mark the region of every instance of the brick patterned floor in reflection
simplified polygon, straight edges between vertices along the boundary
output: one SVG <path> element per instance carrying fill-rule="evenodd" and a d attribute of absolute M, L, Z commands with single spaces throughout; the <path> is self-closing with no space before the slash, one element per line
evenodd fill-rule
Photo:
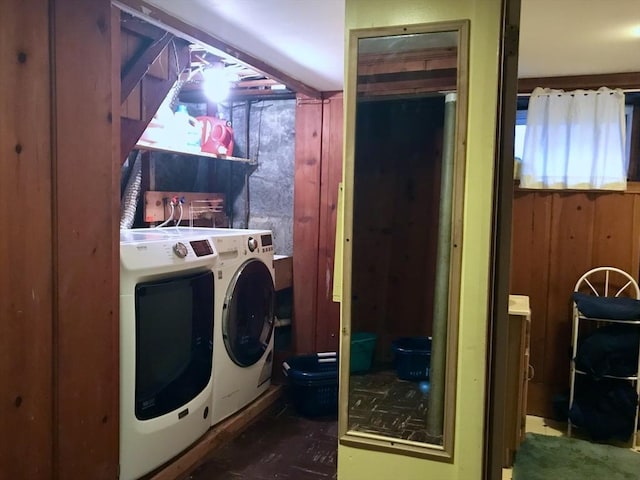
<path fill-rule="evenodd" d="M 328 480 L 337 478 L 337 423 L 336 418 L 307 419 L 300 416 L 289 406 L 283 402 L 238 437 L 214 453 L 214 456 L 189 477 L 193 480 L 265 480 L 269 479 L 290 480 Z"/>
<path fill-rule="evenodd" d="M 190 480 L 266 480 L 270 479 L 289 480 L 329 480 L 337 478 L 337 422 L 334 417 L 309 419 L 298 415 L 291 406 L 282 401 L 272 411 L 237 438 L 218 450 L 207 462 L 190 475 Z M 440 444 L 440 439 L 426 435 L 428 396 L 421 391 L 418 382 L 408 382 L 397 379 L 395 372 L 387 370 L 363 375 L 352 375 L 349 416 L 349 427 L 354 430 L 420 442 Z"/>
<path fill-rule="evenodd" d="M 427 420 L 428 394 L 421 391 L 419 387 L 419 382 L 411 382 L 399 380 L 394 371 L 385 370 L 364 375 L 352 375 L 350 381 L 349 428 L 353 430 L 419 442 L 441 444 L 441 439 L 427 434 Z"/>

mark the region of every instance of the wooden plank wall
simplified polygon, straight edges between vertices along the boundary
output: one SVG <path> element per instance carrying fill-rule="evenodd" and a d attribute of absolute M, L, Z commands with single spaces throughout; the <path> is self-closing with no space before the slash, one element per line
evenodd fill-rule
<path fill-rule="evenodd" d="M 342 175 L 343 137 L 343 98 L 342 93 L 335 93 L 323 99 L 322 162 L 321 171 L 320 214 L 318 258 L 316 346 L 316 351 L 337 351 L 339 347 L 340 316 L 339 303 L 333 302 L 333 275 L 337 213 L 338 191 Z"/>
<path fill-rule="evenodd" d="M 569 384 L 569 372 L 571 328 L 571 306 L 570 295 L 578 278 L 589 269 L 599 266 L 614 266 L 627 271 L 637 279 L 640 267 L 640 192 L 630 189 L 629 193 L 584 193 L 574 192 L 528 191 L 516 189 L 513 206 L 511 280 L 511 294 L 529 295 L 532 312 L 530 363 L 535 373 L 529 384 L 528 414 L 544 416 L 553 416 L 552 400 L 554 395 L 567 393 Z"/>
<path fill-rule="evenodd" d="M 443 106 L 442 98 L 409 102 L 397 101 L 361 103 L 358 107 L 355 167 L 352 284 L 352 331 L 375 332 L 378 336 L 377 349 L 377 360 L 384 361 L 390 360 L 391 354 L 390 344 L 396 337 L 431 335 L 439 205 Z"/>
<path fill-rule="evenodd" d="M 53 147 L 55 180 L 53 209 L 55 217 L 54 240 L 55 250 L 54 273 L 55 292 L 54 345 L 56 398 L 54 403 L 55 427 L 54 449 L 56 478 L 112 479 L 117 477 L 118 465 L 119 357 L 119 273 L 119 225 L 118 221 L 119 163 L 113 156 L 113 142 L 120 140 L 112 119 L 119 114 L 112 92 L 111 1 L 107 0 L 76 1 L 72 0 L 55 0 L 52 12 L 55 110 Z"/>
<path fill-rule="evenodd" d="M 3 0 L 0 4 L 0 117 L 0 201 L 4 207 L 0 209 L 0 221 L 4 227 L 0 240 L 0 479 L 48 479 L 52 470 L 53 413 L 52 328 L 53 299 L 52 294 L 52 214 L 51 209 L 52 181 L 51 160 L 50 77 L 48 0 Z"/>
<path fill-rule="evenodd" d="M 73 0 L 12 0 L 0 2 L 0 61 L 4 74 L 0 80 L 0 200 L 17 208 L 0 208 L 0 220 L 6 228 L 0 240 L 0 403 L 0 478 L 41 479 L 113 479 L 118 477 L 118 220 L 119 163 L 112 138 L 118 146 L 119 124 L 113 120 L 116 103 L 112 101 L 111 8 L 110 0 L 95 0 L 79 3 Z"/>
<path fill-rule="evenodd" d="M 300 354 L 338 349 L 339 315 L 339 305 L 332 302 L 333 266 L 338 189 L 342 170 L 343 101 L 341 93 L 326 94 L 324 100 L 318 100 L 299 95 L 297 99 L 296 122 L 295 171 L 293 253 L 293 278 L 294 308 L 293 331 L 295 352 Z"/>
<path fill-rule="evenodd" d="M 318 249 L 320 229 L 320 194 L 322 143 L 322 101 L 298 95 L 297 100 L 295 127 L 296 134 L 294 186 L 293 276 L 294 286 L 294 315 L 293 324 L 294 348 L 296 353 L 310 353 L 315 351 Z"/>

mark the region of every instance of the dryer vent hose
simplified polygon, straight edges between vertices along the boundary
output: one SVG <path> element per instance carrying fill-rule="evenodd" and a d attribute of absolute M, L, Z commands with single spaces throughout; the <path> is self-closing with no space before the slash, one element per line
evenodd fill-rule
<path fill-rule="evenodd" d="M 121 200 L 121 206 L 120 229 L 128 229 L 132 227 L 134 222 L 138 200 L 140 195 L 141 185 L 141 175 L 142 171 L 141 166 L 141 153 L 138 152 L 133 163 L 132 170 Z"/>

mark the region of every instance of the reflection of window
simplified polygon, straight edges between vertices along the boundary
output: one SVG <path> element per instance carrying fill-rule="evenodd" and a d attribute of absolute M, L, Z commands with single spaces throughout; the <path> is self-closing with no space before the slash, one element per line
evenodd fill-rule
<path fill-rule="evenodd" d="M 522 97 L 518 101 L 519 107 L 516 113 L 515 135 L 514 142 L 514 147 L 515 165 L 514 170 L 516 179 L 520 178 L 521 161 L 523 156 L 524 148 L 524 144 L 527 125 L 527 115 L 528 111 L 525 104 L 523 109 Z M 625 169 L 629 172 L 629 165 L 635 162 L 640 162 L 640 159 L 631 159 L 632 131 L 632 125 L 634 106 L 633 104 L 626 104 L 624 112 L 626 129 L 625 130 Z M 634 180 L 630 176 L 628 180 Z"/>

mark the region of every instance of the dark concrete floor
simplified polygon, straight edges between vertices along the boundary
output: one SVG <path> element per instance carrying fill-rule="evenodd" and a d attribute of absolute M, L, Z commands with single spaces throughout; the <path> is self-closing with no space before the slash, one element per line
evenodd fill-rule
<path fill-rule="evenodd" d="M 266 480 L 270 479 L 289 480 L 337 479 L 337 421 L 335 417 L 326 417 L 313 419 L 305 418 L 297 414 L 292 407 L 283 401 L 238 437 L 221 448 L 203 465 L 190 475 L 191 480 Z"/>
<path fill-rule="evenodd" d="M 292 405 L 282 400 L 263 417 L 242 434 L 215 452 L 208 461 L 191 474 L 190 480 L 320 480 L 337 479 L 337 421 L 335 416 L 315 418 L 303 417 L 295 411 Z M 352 375 L 350 382 L 349 429 L 420 442 L 440 444 L 442 439 L 427 435 L 428 390 L 420 388 L 420 383 L 399 380 L 393 370 L 384 370 L 361 375 Z"/>

